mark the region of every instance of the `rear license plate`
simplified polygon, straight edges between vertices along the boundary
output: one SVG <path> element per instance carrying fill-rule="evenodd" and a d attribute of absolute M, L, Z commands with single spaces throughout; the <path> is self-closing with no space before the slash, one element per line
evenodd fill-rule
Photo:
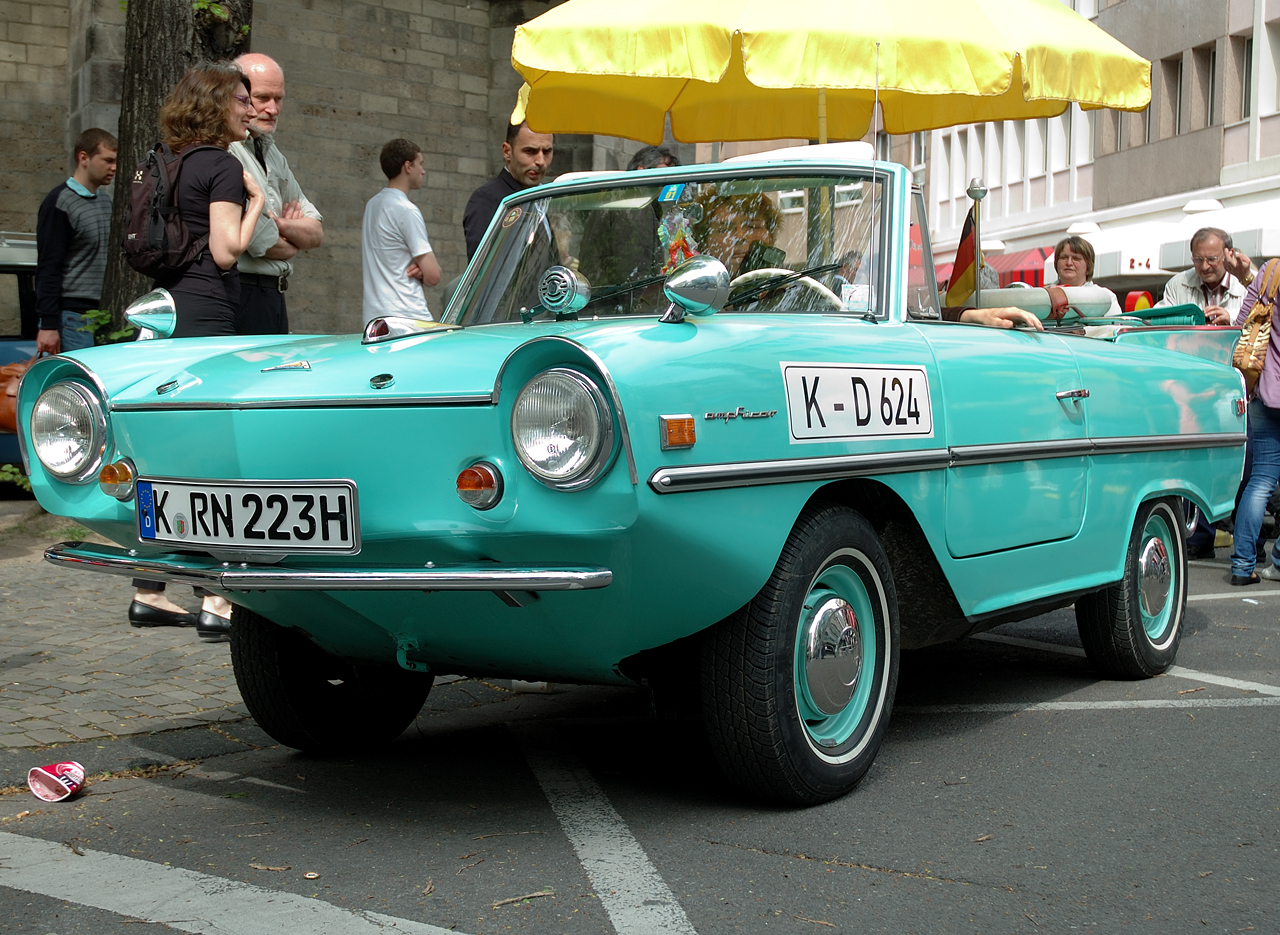
<path fill-rule="evenodd" d="M 361 549 L 355 485 L 350 481 L 290 482 L 260 482 L 174 481 L 154 479 L 138 481 L 136 495 L 140 542 L 243 550 L 354 554 Z"/>

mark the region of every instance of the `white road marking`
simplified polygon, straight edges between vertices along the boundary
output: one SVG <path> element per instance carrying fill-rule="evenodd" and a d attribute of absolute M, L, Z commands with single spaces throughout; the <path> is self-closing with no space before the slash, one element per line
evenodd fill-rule
<path fill-rule="evenodd" d="M 87 849 L 79 857 L 62 844 L 0 831 L 0 885 L 84 905 L 202 935 L 277 935 L 281 932 L 320 933 L 327 935 L 450 935 L 449 929 L 371 912 L 341 909 L 324 901 L 143 860 Z"/>
<path fill-rule="evenodd" d="M 895 706 L 894 714 L 1014 713 L 1041 711 L 1063 711 L 1161 709 L 1264 707 L 1280 706 L 1280 697 L 1264 697 L 1253 696 L 1223 699 L 1171 699 L 1095 701 L 1063 701 L 1032 703 L 988 703 L 911 706 Z"/>
<path fill-rule="evenodd" d="M 293 787 L 276 783 L 255 777 L 243 777 L 234 781 L 253 784 L 273 789 L 277 789 L 299 793 L 306 794 L 305 790 L 300 789 Z"/>
<path fill-rule="evenodd" d="M 545 751 L 529 736 L 520 736 L 526 759 L 588 876 L 618 935 L 697 935 L 676 898 L 589 772 L 573 756 Z"/>
<path fill-rule="evenodd" d="M 1238 590 L 1231 592 L 1220 592 L 1192 595 L 1187 597 L 1187 602 L 1197 602 L 1234 599 L 1280 597 L 1280 589 L 1261 589 L 1245 591 Z"/>
<path fill-rule="evenodd" d="M 1165 673 L 1174 676 L 1247 691 L 1253 691 L 1265 695 L 1280 696 L 1280 687 L 1263 683 L 1236 679 L 1203 672 L 1174 665 Z"/>
<path fill-rule="evenodd" d="M 1166 670 L 1166 675 L 1273 696 L 1280 696 L 1280 686 L 1231 678 L 1175 665 Z M 983 633 L 970 637 L 973 639 L 1053 652 L 1081 657 L 1086 655 L 1083 649 L 1078 647 L 989 633 Z"/>

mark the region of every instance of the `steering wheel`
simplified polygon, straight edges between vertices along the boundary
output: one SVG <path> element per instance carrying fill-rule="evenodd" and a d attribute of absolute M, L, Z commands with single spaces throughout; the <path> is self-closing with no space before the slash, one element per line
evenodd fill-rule
<path fill-rule="evenodd" d="M 821 300 L 834 310 L 845 311 L 845 306 L 840 297 L 820 282 L 808 276 L 802 276 L 780 284 L 777 288 L 781 290 L 798 286 L 810 293 L 811 297 Z M 754 288 L 768 280 L 783 277 L 794 277 L 796 271 L 779 268 L 761 268 L 738 276 L 730 281 L 730 301 L 735 291 Z"/>

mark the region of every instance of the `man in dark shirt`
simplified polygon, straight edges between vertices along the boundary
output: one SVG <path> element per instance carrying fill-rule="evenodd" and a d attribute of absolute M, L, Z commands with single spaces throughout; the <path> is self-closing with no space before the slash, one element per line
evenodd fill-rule
<path fill-rule="evenodd" d="M 502 199 L 515 192 L 540 184 L 554 157 L 554 135 L 535 133 L 524 123 L 508 126 L 506 141 L 502 145 L 504 167 L 497 176 L 474 191 L 466 206 L 463 222 L 468 261 L 473 257 Z"/>
<path fill-rule="evenodd" d="M 83 311 L 99 308 L 106 263 L 111 211 L 109 186 L 115 174 L 118 144 L 116 138 L 103 129 L 90 128 L 76 139 L 73 156 L 76 164 L 72 175 L 47 195 L 38 211 L 37 240 L 36 302 L 38 315 L 37 350 L 51 354 L 93 346 L 93 335 L 83 329 Z"/>

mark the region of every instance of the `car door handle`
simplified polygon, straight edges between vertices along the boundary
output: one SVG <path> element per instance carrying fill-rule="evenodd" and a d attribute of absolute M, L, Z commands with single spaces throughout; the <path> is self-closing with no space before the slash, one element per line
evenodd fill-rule
<path fill-rule="evenodd" d="M 1083 399 L 1090 397 L 1090 390 L 1083 388 L 1078 389 L 1063 391 L 1055 393 L 1057 400 Z"/>

